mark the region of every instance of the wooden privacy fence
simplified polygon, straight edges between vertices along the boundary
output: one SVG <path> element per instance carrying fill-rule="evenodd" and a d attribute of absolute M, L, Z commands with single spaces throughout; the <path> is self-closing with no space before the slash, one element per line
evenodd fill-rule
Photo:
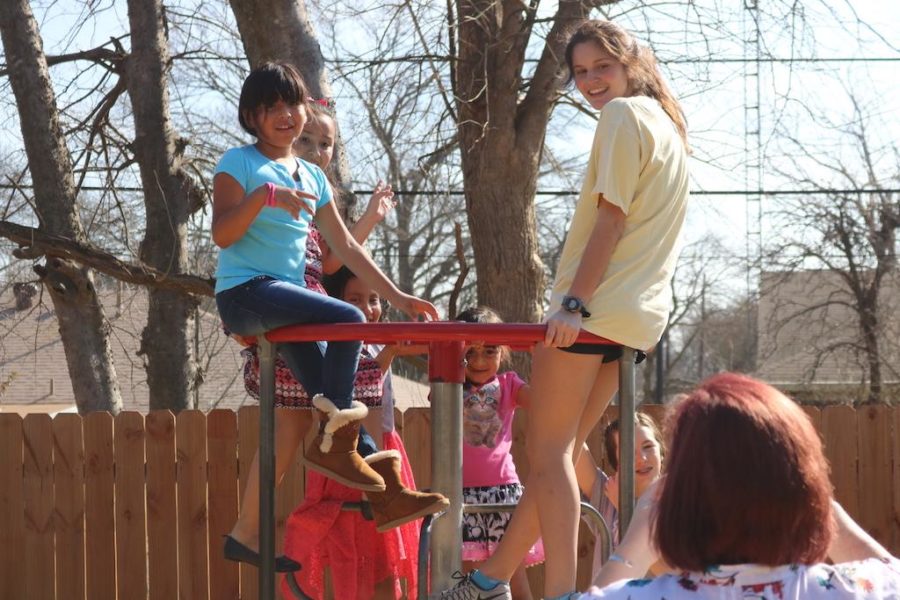
<path fill-rule="evenodd" d="M 256 571 L 221 559 L 221 536 L 230 530 L 238 511 L 239 494 L 257 446 L 258 412 L 254 406 L 238 411 L 184 411 L 176 417 L 168 412 L 106 414 L 48 416 L 0 414 L 0 598 L 38 600 L 157 600 L 256 599 L 257 593 Z M 893 475 L 900 462 L 900 409 L 885 406 L 861 407 L 838 406 L 806 409 L 824 439 L 838 499 L 864 527 L 897 555 L 900 539 L 900 478 Z M 411 409 L 395 416 L 420 488 L 430 484 L 430 415 L 427 409 Z M 298 459 L 302 448 L 276 494 L 277 539 L 281 542 L 286 517 L 303 497 L 303 471 Z M 524 418 L 517 419 L 513 453 L 523 477 L 528 470 L 524 458 Z M 579 547 L 581 583 L 585 583 L 594 541 L 584 535 Z M 381 411 L 372 410 L 365 426 L 380 432 Z M 601 455 L 600 427 L 588 442 L 596 456 Z M 530 569 L 532 585 L 540 585 L 541 569 Z M 602 419 L 607 423 L 618 412 L 613 406 Z M 645 407 L 656 418 L 663 407 Z"/>

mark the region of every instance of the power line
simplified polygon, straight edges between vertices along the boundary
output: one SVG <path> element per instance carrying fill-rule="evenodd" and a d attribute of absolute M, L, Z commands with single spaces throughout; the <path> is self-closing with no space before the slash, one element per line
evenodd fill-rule
<path fill-rule="evenodd" d="M 755 63 L 846 63 L 869 62 L 895 62 L 900 61 L 900 57 L 879 56 L 881 57 L 795 57 L 725 58 L 674 58 L 670 59 L 658 58 L 657 62 L 661 64 L 732 64 Z M 408 55 L 410 56 L 390 57 L 378 59 L 330 59 L 325 62 L 332 64 L 339 64 L 365 66 L 371 66 L 399 62 L 419 62 L 426 59 L 431 59 L 440 62 L 450 62 L 453 57 L 438 55 Z M 537 59 L 527 59 L 525 63 L 537 63 Z"/>
<path fill-rule="evenodd" d="M 694 190 L 689 193 L 693 196 L 735 196 L 740 195 L 744 196 L 763 195 L 775 196 L 780 195 L 829 195 L 883 193 L 900 193 L 900 188 L 861 188 L 835 189 L 816 189 L 804 190 L 800 189 L 786 190 Z M 457 190 L 432 190 L 418 191 L 394 190 L 394 194 L 400 196 L 420 196 L 464 195 L 465 191 Z M 578 195 L 580 190 L 569 189 L 571 190 L 539 190 L 534 193 L 538 196 L 555 196 Z M 371 195 L 375 190 L 356 190 L 352 192 L 357 195 Z"/>
<path fill-rule="evenodd" d="M 745 196 L 764 195 L 768 196 L 789 195 L 839 195 L 862 194 L 885 194 L 900 193 L 900 188 L 821 188 L 823 189 L 751 190 L 691 190 L 691 196 Z M 394 196 L 465 196 L 464 190 L 394 190 Z M 144 192 L 142 187 L 81 186 L 80 191 L 110 191 L 114 190 L 120 192 Z M 535 196 L 563 196 L 578 195 L 581 190 L 571 189 L 562 189 L 558 190 L 539 190 L 535 192 Z M 0 184 L 0 189 L 12 190 L 17 189 L 33 189 L 33 185 L 17 184 Z M 358 195 L 372 195 L 375 190 L 355 190 L 351 193 Z"/>
<path fill-rule="evenodd" d="M 814 58 L 799 58 L 795 57 L 781 58 L 772 57 L 768 58 L 732 58 L 710 59 L 674 59 L 668 60 L 662 59 L 657 62 L 664 64 L 681 64 L 714 63 L 722 64 L 735 63 L 810 63 L 828 62 L 830 63 L 837 62 L 844 63 L 867 62 L 895 62 L 900 61 L 900 56 L 896 57 L 871 57 L 867 58 L 859 57 L 836 57 Z"/>

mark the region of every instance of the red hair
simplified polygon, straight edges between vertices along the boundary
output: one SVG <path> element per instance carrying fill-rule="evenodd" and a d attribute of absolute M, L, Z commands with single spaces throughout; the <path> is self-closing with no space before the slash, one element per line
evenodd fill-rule
<path fill-rule="evenodd" d="M 705 380 L 696 390 L 677 404 L 671 417 L 671 445 L 653 525 L 656 543 L 663 559 L 673 567 L 698 572 L 712 565 L 751 563 L 767 565 L 813 564 L 824 560 L 834 532 L 828 465 L 819 436 L 801 408 L 776 389 L 754 378 L 725 372 Z"/>

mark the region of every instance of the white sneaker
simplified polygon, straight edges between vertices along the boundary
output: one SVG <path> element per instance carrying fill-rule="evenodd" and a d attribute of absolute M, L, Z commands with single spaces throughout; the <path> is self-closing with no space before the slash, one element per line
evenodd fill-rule
<path fill-rule="evenodd" d="M 490 590 L 485 590 L 479 587 L 471 578 L 471 573 L 464 575 L 458 572 L 452 576 L 459 581 L 453 588 L 441 592 L 439 596 L 440 600 L 512 600 L 509 584 L 502 582 Z"/>

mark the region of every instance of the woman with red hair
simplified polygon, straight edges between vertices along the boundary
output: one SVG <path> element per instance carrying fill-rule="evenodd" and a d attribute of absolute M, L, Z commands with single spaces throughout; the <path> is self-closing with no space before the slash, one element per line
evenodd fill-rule
<path fill-rule="evenodd" d="M 730 598 L 769 600 L 868 598 L 900 598 L 900 562 L 882 550 L 867 554 L 878 558 L 828 565 L 822 563 L 828 555 L 854 554 L 835 542 L 836 528 L 846 538 L 846 515 L 833 503 L 827 463 L 818 434 L 801 408 L 770 385 L 743 375 L 724 373 L 710 378 L 677 404 L 670 419 L 671 442 L 666 475 L 658 486 L 656 507 L 650 509 L 651 538 L 660 556 L 681 573 L 656 578 L 621 581 L 603 589 L 593 588 L 583 599 L 677 599 Z M 628 560 L 618 555 L 614 561 L 628 564 Z"/>

